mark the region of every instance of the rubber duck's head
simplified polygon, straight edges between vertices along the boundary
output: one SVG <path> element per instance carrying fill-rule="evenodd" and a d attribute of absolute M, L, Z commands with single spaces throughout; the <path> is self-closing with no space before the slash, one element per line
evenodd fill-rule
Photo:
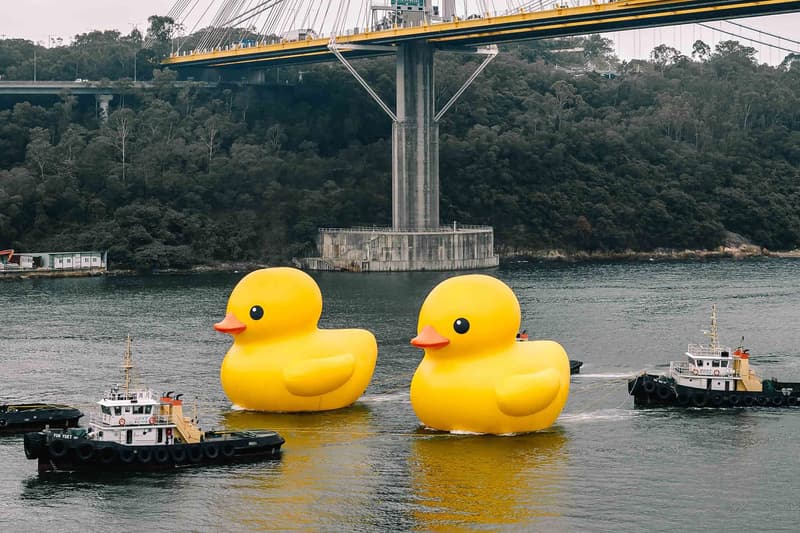
<path fill-rule="evenodd" d="M 237 342 L 296 334 L 316 329 L 322 310 L 322 295 L 317 283 L 307 274 L 297 269 L 285 267 L 276 267 L 257 270 L 245 276 L 234 288 L 228 300 L 225 319 L 213 326 L 217 331 L 234 335 Z"/>
<path fill-rule="evenodd" d="M 505 283 L 491 276 L 474 274 L 450 278 L 442 282 L 431 291 L 423 303 L 419 314 L 418 335 L 411 341 L 412 345 L 426 349 L 426 355 L 445 356 L 483 351 L 513 343 L 520 324 L 521 317 L 519 303 L 513 292 Z"/>

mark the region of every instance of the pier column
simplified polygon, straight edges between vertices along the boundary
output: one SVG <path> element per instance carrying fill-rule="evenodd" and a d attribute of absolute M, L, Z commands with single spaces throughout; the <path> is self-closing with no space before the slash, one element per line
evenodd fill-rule
<path fill-rule="evenodd" d="M 438 125 L 434 120 L 434 92 L 433 47 L 426 43 L 404 43 L 397 48 L 397 121 L 393 124 L 392 213 L 393 229 L 414 230 L 430 230 L 439 228 L 439 196 Z"/>

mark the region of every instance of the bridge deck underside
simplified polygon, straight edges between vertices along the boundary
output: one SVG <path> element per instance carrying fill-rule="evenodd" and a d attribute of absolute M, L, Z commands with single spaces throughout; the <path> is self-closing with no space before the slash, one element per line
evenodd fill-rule
<path fill-rule="evenodd" d="M 393 50 L 347 48 L 347 45 L 382 45 L 390 47 L 409 41 L 426 41 L 440 47 L 489 44 L 669 25 L 800 11 L 800 0 L 773 0 L 753 1 L 731 0 L 629 0 L 629 1 L 518 14 L 474 20 L 449 22 L 408 28 L 400 28 L 336 37 L 341 52 L 349 58 L 355 58 L 393 54 Z M 301 64 L 336 60 L 328 48 L 329 39 L 304 40 L 171 57 L 164 63 L 175 68 L 188 67 L 247 68 L 269 65 Z"/>

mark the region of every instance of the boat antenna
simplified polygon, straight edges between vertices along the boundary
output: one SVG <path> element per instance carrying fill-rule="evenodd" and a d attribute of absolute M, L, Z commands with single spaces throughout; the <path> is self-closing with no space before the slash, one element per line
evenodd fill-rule
<path fill-rule="evenodd" d="M 131 338 L 129 333 L 127 339 L 127 346 L 124 359 L 123 368 L 125 375 L 125 393 L 127 397 L 129 390 L 131 378 L 131 369 L 133 368 L 131 354 Z"/>

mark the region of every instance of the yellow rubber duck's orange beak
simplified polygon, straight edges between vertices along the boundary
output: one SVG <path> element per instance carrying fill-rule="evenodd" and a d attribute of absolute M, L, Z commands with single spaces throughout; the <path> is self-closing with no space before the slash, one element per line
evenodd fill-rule
<path fill-rule="evenodd" d="M 421 348 L 440 348 L 446 346 L 450 343 L 449 339 L 439 334 L 433 326 L 427 325 L 422 330 L 417 336 L 410 341 L 412 345 Z"/>
<path fill-rule="evenodd" d="M 239 320 L 236 317 L 232 312 L 228 312 L 223 320 L 214 325 L 214 329 L 220 332 L 234 335 L 242 332 L 246 330 L 247 326 Z"/>

